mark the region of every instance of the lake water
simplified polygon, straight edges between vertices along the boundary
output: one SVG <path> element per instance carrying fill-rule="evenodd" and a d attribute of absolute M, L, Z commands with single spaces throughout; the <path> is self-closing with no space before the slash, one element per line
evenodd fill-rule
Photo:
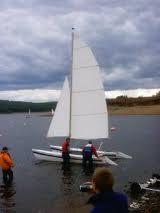
<path fill-rule="evenodd" d="M 39 116 L 38 114 L 33 114 L 30 118 L 26 118 L 24 114 L 7 114 L 5 115 L 0 115 L 0 145 L 1 147 L 5 145 L 9 147 L 15 163 L 14 174 L 14 182 L 11 187 L 0 191 L 0 212 L 9 212 L 26 213 L 30 212 L 37 213 L 64 212 L 68 213 L 77 212 L 88 212 L 89 208 L 85 204 L 89 195 L 79 191 L 79 184 L 84 182 L 90 180 L 92 174 L 83 172 L 81 165 L 72 165 L 66 170 L 63 169 L 61 163 L 40 162 L 34 158 L 31 150 L 32 148 L 49 149 L 49 144 L 61 144 L 63 140 L 59 139 L 46 139 L 46 135 L 51 119 L 50 117 Z M 110 132 L 110 138 L 104 142 L 102 149 L 112 151 L 121 151 L 134 157 L 132 160 L 127 160 L 119 161 L 117 167 L 111 167 L 113 171 L 115 179 L 115 190 L 123 191 L 126 185 L 130 181 L 144 181 L 151 177 L 152 173 L 160 173 L 160 120 L 160 116 L 111 116 L 109 122 L 110 127 L 113 126 L 117 127 L 116 131 Z M 2 186 L 2 174 L 0 174 L 0 182 Z M 94 144 L 98 147 L 98 141 Z"/>

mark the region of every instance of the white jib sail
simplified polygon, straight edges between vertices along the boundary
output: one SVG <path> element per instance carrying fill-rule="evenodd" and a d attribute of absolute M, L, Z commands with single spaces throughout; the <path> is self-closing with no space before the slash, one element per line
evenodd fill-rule
<path fill-rule="evenodd" d="M 53 117 L 47 134 L 47 137 L 60 137 L 65 136 L 63 137 L 69 136 L 69 122 L 70 104 L 70 92 L 68 79 L 66 78 L 63 85 L 63 89 L 62 89 L 60 97 L 56 107 L 56 109 Z"/>
<path fill-rule="evenodd" d="M 80 41 L 78 37 L 74 37 L 73 44 L 73 53 L 72 86 L 72 95 L 71 118 L 71 137 L 77 139 L 89 139 L 108 138 L 108 115 L 104 91 L 103 86 L 101 79 L 99 67 L 95 58 L 90 48 L 84 42 Z"/>

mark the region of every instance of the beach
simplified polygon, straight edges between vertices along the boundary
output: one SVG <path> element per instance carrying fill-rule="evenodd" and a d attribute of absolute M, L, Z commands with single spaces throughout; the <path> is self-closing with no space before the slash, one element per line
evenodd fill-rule
<path fill-rule="evenodd" d="M 150 105 L 148 106 L 129 106 L 131 107 L 125 106 L 108 106 L 108 110 L 110 115 L 160 115 L 160 105 Z"/>

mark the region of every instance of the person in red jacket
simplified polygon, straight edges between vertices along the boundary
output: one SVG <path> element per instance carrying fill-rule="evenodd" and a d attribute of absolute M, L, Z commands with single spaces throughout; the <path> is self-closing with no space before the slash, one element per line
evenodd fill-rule
<path fill-rule="evenodd" d="M 83 161 L 82 163 L 85 168 L 86 166 L 87 161 L 89 162 L 89 166 L 92 166 L 93 164 L 93 160 L 92 156 L 93 154 L 98 158 L 97 152 L 95 147 L 92 143 L 92 141 L 88 141 L 88 144 L 85 145 L 82 150 L 83 157 Z"/>
<path fill-rule="evenodd" d="M 14 167 L 14 165 L 11 157 L 8 151 L 8 148 L 7 147 L 3 147 L 1 152 L 0 153 L 0 167 L 2 168 L 3 178 L 3 182 L 6 184 L 11 184 L 13 180 L 13 172 L 11 168 L 12 167 Z"/>
<path fill-rule="evenodd" d="M 64 164 L 68 164 L 70 160 L 69 150 L 70 138 L 65 138 L 67 139 L 63 142 L 62 147 L 62 154 L 63 162 Z"/>

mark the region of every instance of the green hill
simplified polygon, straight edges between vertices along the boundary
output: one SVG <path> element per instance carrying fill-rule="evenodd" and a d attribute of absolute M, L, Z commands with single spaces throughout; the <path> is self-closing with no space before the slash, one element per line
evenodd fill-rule
<path fill-rule="evenodd" d="M 51 111 L 52 107 L 53 109 L 54 110 L 56 106 L 56 102 L 37 103 L 27 102 L 14 101 L 0 100 L 0 113 L 4 113 L 21 112 L 28 112 L 30 108 L 31 112 L 42 112 Z"/>
<path fill-rule="evenodd" d="M 51 109 L 55 110 L 55 109 L 57 102 L 36 103 L 28 102 L 12 101 L 4 100 L 0 100 L 0 113 L 4 113 L 21 112 L 28 112 L 30 108 L 31 112 L 44 112 L 51 111 Z M 160 92 L 159 92 L 154 96 L 150 97 L 146 97 L 130 98 L 126 96 L 118 96 L 117 98 L 113 99 L 108 99 L 107 101 L 107 105 L 110 107 L 128 107 L 141 106 L 145 106 L 160 105 Z"/>

